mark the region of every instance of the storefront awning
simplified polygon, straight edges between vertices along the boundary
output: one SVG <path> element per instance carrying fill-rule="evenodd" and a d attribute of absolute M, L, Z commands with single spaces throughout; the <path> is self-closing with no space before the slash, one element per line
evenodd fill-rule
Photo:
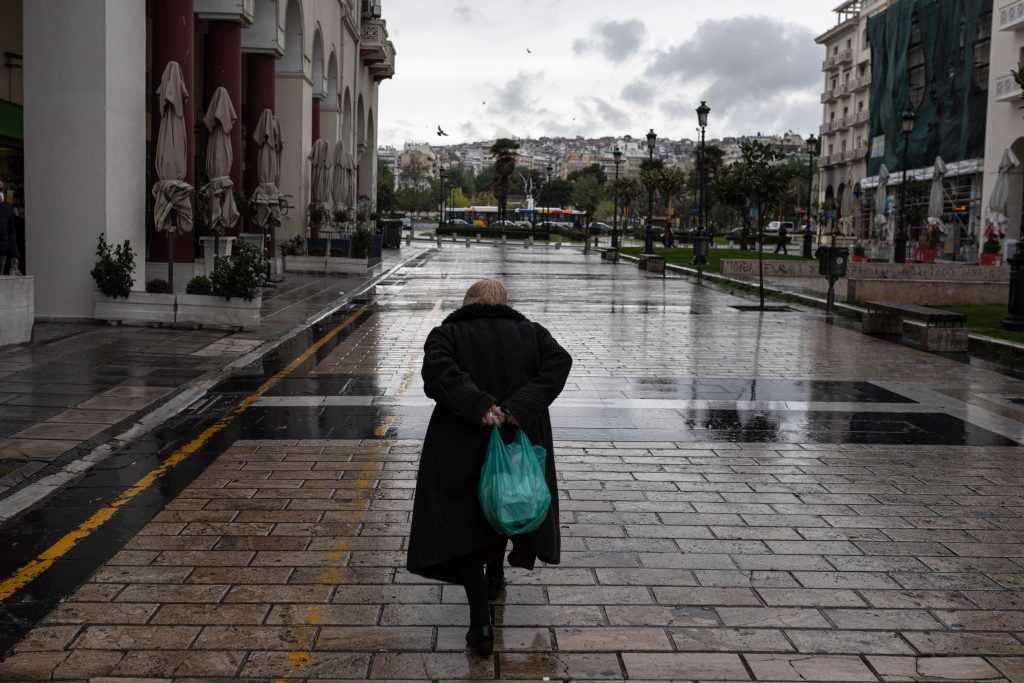
<path fill-rule="evenodd" d="M 19 141 L 23 141 L 23 109 L 20 105 L 4 100 L 0 100 L 0 138 L 5 138 Z"/>

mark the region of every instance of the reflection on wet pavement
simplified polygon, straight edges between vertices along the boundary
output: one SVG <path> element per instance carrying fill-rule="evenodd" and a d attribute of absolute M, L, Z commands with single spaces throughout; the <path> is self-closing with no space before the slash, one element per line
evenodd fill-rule
<path fill-rule="evenodd" d="M 815 312 L 738 312 L 746 300 L 678 278 L 657 278 L 568 252 L 490 248 L 445 251 L 400 271 L 379 289 L 372 312 L 335 338 L 41 577 L 0 606 L 5 652 L 23 633 L 29 635 L 0 665 L 0 679 L 44 680 L 111 676 L 174 679 L 559 679 L 874 680 L 1019 678 L 1024 669 L 1024 623 L 1022 454 L 1024 382 L 827 325 Z M 419 370 L 424 337 L 458 303 L 468 284 L 485 275 L 507 279 L 515 306 L 550 329 L 576 359 L 566 390 L 552 409 L 560 482 L 563 564 L 510 573 L 510 591 L 492 610 L 498 634 L 495 657 L 481 660 L 463 651 L 466 610 L 461 589 L 425 581 L 402 570 L 420 442 L 433 404 L 423 396 Z M 208 400 L 93 469 L 79 482 L 0 533 L 3 572 L 15 570 L 237 405 L 348 313 L 344 312 L 213 388 Z"/>

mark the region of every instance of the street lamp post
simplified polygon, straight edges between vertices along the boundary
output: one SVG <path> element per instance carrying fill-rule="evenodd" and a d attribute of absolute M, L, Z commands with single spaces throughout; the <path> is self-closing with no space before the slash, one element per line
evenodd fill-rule
<path fill-rule="evenodd" d="M 653 207 L 653 184 L 649 184 L 648 191 L 648 211 L 646 223 L 644 253 L 649 254 L 654 254 L 653 237 L 653 225 L 652 221 Z M 646 136 L 649 153 L 649 172 L 653 170 L 653 154 L 656 144 L 657 136 L 652 127 Z"/>
<path fill-rule="evenodd" d="M 439 168 L 439 176 L 441 187 L 440 210 L 438 220 L 438 228 L 442 227 L 444 223 L 445 195 L 445 179 L 444 172 L 445 170 L 442 164 Z"/>
<path fill-rule="evenodd" d="M 906 263 L 906 247 L 908 238 L 905 214 L 906 192 L 909 179 L 908 158 L 910 135 L 914 127 L 916 116 L 912 111 L 906 110 L 901 117 L 904 145 L 902 159 L 903 181 L 900 186 L 900 200 L 899 223 L 898 229 L 894 238 L 894 263 Z"/>
<path fill-rule="evenodd" d="M 818 154 L 820 142 L 813 133 L 806 139 L 806 148 L 808 155 L 808 197 L 806 219 L 805 227 L 803 233 L 803 243 L 802 258 L 812 258 L 812 238 L 813 234 L 811 228 L 811 207 L 814 201 L 813 194 L 813 171 L 814 157 Z"/>
<path fill-rule="evenodd" d="M 613 152 L 613 156 L 615 168 L 614 204 L 612 241 L 612 249 L 619 249 L 618 223 L 618 194 L 617 196 L 619 173 L 619 166 L 621 165 L 623 153 L 619 147 L 615 146 Z"/>
<path fill-rule="evenodd" d="M 703 267 L 706 263 L 711 239 L 708 228 L 708 220 L 706 178 L 705 133 L 710 109 L 704 100 L 696 110 L 700 131 L 699 160 L 699 187 L 700 191 L 699 210 L 699 223 L 697 231 L 694 237 L 694 248 L 693 263 L 698 269 L 698 284 L 702 279 Z"/>

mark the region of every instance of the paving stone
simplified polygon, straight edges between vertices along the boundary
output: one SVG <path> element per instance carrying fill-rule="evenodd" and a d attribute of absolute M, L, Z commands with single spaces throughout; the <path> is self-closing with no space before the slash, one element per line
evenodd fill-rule
<path fill-rule="evenodd" d="M 617 680 L 622 678 L 621 668 L 615 655 L 607 653 L 590 653 L 582 654 L 557 652 L 559 653 L 518 653 L 500 654 L 498 658 L 503 678 L 518 679 L 540 680 L 544 678 L 566 680 Z"/>
<path fill-rule="evenodd" d="M 982 658 L 978 657 L 907 657 L 869 656 L 867 658 L 871 665 L 882 677 L 886 681 L 923 681 L 982 680 L 999 679 L 1003 676 Z"/>
<path fill-rule="evenodd" d="M 370 678 L 375 679 L 403 679 L 422 680 L 445 679 L 494 679 L 494 664 L 492 658 L 484 659 L 459 653 L 380 653 L 374 657 Z"/>
<path fill-rule="evenodd" d="M 895 632 L 845 630 L 839 631 L 809 630 L 787 630 L 786 634 L 800 652 L 835 654 L 914 654 L 912 650 Z M 903 635 L 910 641 L 912 633 L 908 633 Z"/>
<path fill-rule="evenodd" d="M 751 680 L 739 656 L 733 654 L 715 653 L 623 653 L 622 658 L 628 677 L 633 680 L 651 679 L 656 680 L 678 680 L 682 672 L 687 678 L 701 680 Z"/>
<path fill-rule="evenodd" d="M 237 671 L 245 657 L 245 653 L 240 651 L 198 651 L 175 650 L 171 651 L 153 650 L 137 650 L 126 653 L 116 669 L 115 674 L 141 677 L 173 674 L 177 677 L 186 676 L 233 677 Z"/>
<path fill-rule="evenodd" d="M 553 650 L 549 628 L 495 628 L 495 638 L 494 649 L 498 652 L 549 652 Z M 460 627 L 442 627 L 437 629 L 437 638 L 436 647 L 437 651 L 463 651 L 468 648 L 465 640 L 466 628 Z M 430 645 L 430 634 L 427 628 L 427 649 Z M 415 649 L 403 644 L 402 649 Z M 322 634 L 319 641 L 323 641 L 324 635 Z"/>
<path fill-rule="evenodd" d="M 174 650 L 186 649 L 199 633 L 200 628 L 196 626 L 126 626 L 88 625 L 74 643 L 76 648 L 107 650 L 169 649 Z"/>
<path fill-rule="evenodd" d="M 936 655 L 951 654 L 975 655 L 994 654 L 1024 654 L 1024 645 L 1009 634 L 1004 633 L 930 632 L 904 632 L 903 637 L 922 654 L 932 654 Z"/>
<path fill-rule="evenodd" d="M 746 654 L 744 658 L 757 680 L 772 681 L 798 680 L 803 681 L 877 681 L 876 677 L 860 658 L 855 656 Z"/>
<path fill-rule="evenodd" d="M 619 651 L 645 651 L 672 650 L 672 646 L 664 629 L 642 628 L 616 628 L 607 626 L 599 628 L 556 628 L 554 631 L 559 651 L 596 651 L 600 652 Z"/>
<path fill-rule="evenodd" d="M 316 643 L 316 650 L 355 652 L 370 651 L 428 651 L 432 648 L 433 634 L 433 627 L 428 626 L 418 627 L 387 627 L 367 626 L 357 627 L 335 626 L 324 626 L 320 631 Z M 465 648 L 465 628 L 442 629 L 438 631 L 438 650 L 447 649 L 456 649 L 461 650 Z M 457 635 L 461 640 L 461 647 L 441 647 L 440 631 L 450 632 L 449 641 L 452 635 Z"/>
<path fill-rule="evenodd" d="M 365 679 L 369 666 L 369 655 L 364 653 L 320 652 L 309 654 L 301 652 L 297 653 L 275 652 L 250 652 L 241 670 L 241 676 L 250 676 L 264 681 L 271 679 L 277 681 L 284 671 L 297 678 L 291 680 L 320 679 L 336 678 L 341 679 Z"/>

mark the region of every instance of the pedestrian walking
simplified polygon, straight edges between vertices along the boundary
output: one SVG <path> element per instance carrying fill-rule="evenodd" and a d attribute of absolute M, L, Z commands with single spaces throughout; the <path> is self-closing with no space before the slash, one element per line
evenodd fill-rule
<path fill-rule="evenodd" d="M 0 275 L 6 274 L 9 264 L 11 271 L 19 267 L 19 252 L 17 242 L 17 234 L 15 222 L 14 210 L 7 201 L 4 192 L 4 182 L 0 178 Z"/>
<path fill-rule="evenodd" d="M 496 532 L 485 519 L 476 490 L 492 428 L 499 427 L 506 442 L 510 441 L 517 426 L 522 428 L 531 442 L 547 449 L 545 476 L 552 502 L 543 523 L 532 532 L 512 537 L 509 565 L 532 570 L 537 559 L 548 564 L 560 563 L 560 532 L 552 431 L 548 408 L 563 389 L 573 361 L 545 328 L 508 306 L 506 285 L 490 278 L 471 285 L 461 306 L 427 335 L 422 373 L 426 395 L 436 402 L 426 433 L 418 471 L 407 561 L 408 571 L 425 577 L 464 586 L 469 604 L 470 627 L 465 638 L 477 653 L 487 657 L 493 650 L 493 635 L 488 601 L 498 599 L 506 586 L 503 568 L 504 554 L 509 538 Z"/>
<path fill-rule="evenodd" d="M 777 237 L 777 244 L 774 253 L 779 253 L 780 249 L 781 249 L 784 255 L 788 255 L 788 249 L 787 245 L 788 241 L 788 231 L 785 222 L 780 222 Z"/>

